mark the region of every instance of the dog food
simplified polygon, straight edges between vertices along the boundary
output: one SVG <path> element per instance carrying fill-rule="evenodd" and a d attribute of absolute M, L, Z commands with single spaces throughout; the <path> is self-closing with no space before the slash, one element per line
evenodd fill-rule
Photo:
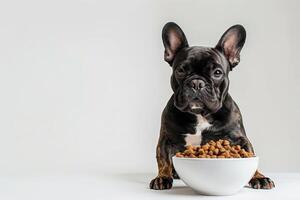
<path fill-rule="evenodd" d="M 229 141 L 227 140 L 222 140 L 214 141 L 212 140 L 207 143 L 201 146 L 191 146 L 193 145 L 186 146 L 186 149 L 182 152 L 178 152 L 176 153 L 176 157 L 197 158 L 245 158 L 252 157 L 255 155 L 251 152 L 247 152 L 244 148 L 243 150 L 240 145 L 235 145 L 231 146 Z"/>

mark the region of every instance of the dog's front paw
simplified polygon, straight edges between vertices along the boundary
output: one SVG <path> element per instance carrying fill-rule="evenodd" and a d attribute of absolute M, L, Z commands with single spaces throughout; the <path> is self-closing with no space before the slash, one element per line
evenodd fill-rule
<path fill-rule="evenodd" d="M 261 177 L 259 178 L 252 178 L 249 182 L 249 186 L 255 189 L 271 189 L 275 187 L 275 184 L 274 183 L 270 178 L 266 177 Z"/>
<path fill-rule="evenodd" d="M 150 189 L 159 190 L 170 189 L 172 187 L 173 179 L 170 177 L 157 177 L 153 179 L 150 183 Z"/>

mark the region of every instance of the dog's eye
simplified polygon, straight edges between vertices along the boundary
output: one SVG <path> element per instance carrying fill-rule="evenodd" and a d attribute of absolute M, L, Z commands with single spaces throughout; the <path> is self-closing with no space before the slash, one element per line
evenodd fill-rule
<path fill-rule="evenodd" d="M 186 72 L 182 67 L 180 67 L 176 69 L 176 74 L 179 76 L 183 76 L 187 73 Z"/>
<path fill-rule="evenodd" d="M 215 70 L 213 74 L 214 74 L 215 77 L 219 77 L 222 76 L 223 72 L 219 69 L 218 69 L 216 70 Z"/>

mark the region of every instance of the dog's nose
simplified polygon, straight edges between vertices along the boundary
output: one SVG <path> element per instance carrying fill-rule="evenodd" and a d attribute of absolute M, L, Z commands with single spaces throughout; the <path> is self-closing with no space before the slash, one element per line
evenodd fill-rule
<path fill-rule="evenodd" d="M 204 87 L 205 86 L 205 82 L 203 80 L 197 79 L 195 79 L 191 81 L 191 85 L 193 89 L 198 90 Z"/>

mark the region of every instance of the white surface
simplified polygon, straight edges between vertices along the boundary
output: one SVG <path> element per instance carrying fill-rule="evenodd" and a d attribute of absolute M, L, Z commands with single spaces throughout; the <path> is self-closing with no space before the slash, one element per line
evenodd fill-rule
<path fill-rule="evenodd" d="M 179 158 L 174 155 L 173 160 L 175 169 L 181 179 L 189 186 L 201 194 L 208 195 L 230 195 L 240 191 L 243 186 L 247 185 L 248 181 L 252 178 L 258 166 L 259 157 L 245 158 L 234 158 L 230 159 L 226 158 L 222 159 L 218 158 L 212 158 L 208 159 L 204 158 Z M 230 185 L 228 182 L 230 179 Z"/>
<path fill-rule="evenodd" d="M 141 169 L 151 172 L 156 171 L 155 149 L 158 138 L 161 113 L 171 94 L 170 80 L 171 68 L 163 60 L 163 45 L 161 39 L 161 29 L 167 21 L 176 21 L 185 32 L 190 45 L 214 46 L 227 28 L 236 23 L 242 23 L 247 31 L 247 39 L 241 54 L 241 62 L 230 75 L 230 93 L 237 102 L 243 115 L 246 131 L 260 158 L 260 168 L 264 171 L 300 171 L 300 156 L 289 156 L 299 152 L 300 82 L 299 36 L 300 32 L 300 0 L 270 0 L 212 0 L 208 1 L 190 0 L 55 0 L 49 1 L 29 0 L 1 0 L 0 6 L 0 172 L 20 172 L 85 170 L 107 168 L 116 170 L 123 169 L 134 171 Z"/>
<path fill-rule="evenodd" d="M 65 200 L 69 199 L 76 200 L 93 200 L 128 199 L 132 200 L 139 199 L 154 199 L 158 200 L 169 199 L 215 199 L 254 200 L 264 200 L 268 199 L 277 200 L 300 200 L 300 195 L 299 191 L 300 185 L 300 174 L 270 174 L 276 184 L 276 188 L 269 191 L 257 190 L 245 188 L 240 192 L 233 196 L 219 197 L 200 196 L 191 189 L 187 187 L 179 180 L 175 180 L 173 189 L 162 191 L 156 191 L 148 189 L 148 185 L 151 178 L 153 178 L 154 174 L 128 174 L 124 173 L 114 174 L 108 174 L 104 175 L 100 173 L 89 174 L 50 175 L 30 176 L 0 176 L 0 200 Z"/>

